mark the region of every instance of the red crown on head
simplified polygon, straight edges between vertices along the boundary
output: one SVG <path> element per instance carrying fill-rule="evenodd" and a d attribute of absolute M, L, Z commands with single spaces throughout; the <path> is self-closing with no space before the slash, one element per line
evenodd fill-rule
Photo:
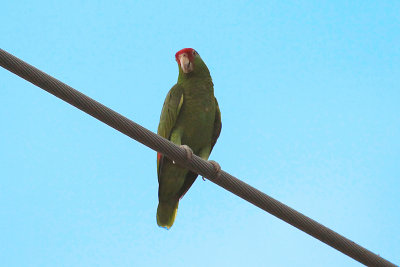
<path fill-rule="evenodd" d="M 179 65 L 179 56 L 184 53 L 186 53 L 190 61 L 192 61 L 194 56 L 193 53 L 193 51 L 196 51 L 192 48 L 185 48 L 179 51 L 175 54 L 175 58 Z"/>

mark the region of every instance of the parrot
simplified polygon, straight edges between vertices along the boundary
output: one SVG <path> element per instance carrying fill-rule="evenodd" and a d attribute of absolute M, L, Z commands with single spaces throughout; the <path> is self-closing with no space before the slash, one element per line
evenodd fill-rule
<path fill-rule="evenodd" d="M 214 95 L 214 91 L 212 79 L 208 68 L 201 58 L 197 51 L 192 48 L 185 48 L 175 53 L 175 59 L 178 64 L 179 73 L 177 82 L 169 91 L 164 102 L 160 117 L 157 134 L 167 139 L 186 150 L 188 159 L 194 154 L 207 161 L 211 152 L 220 134 L 222 126 L 221 119 L 221 115 L 217 100 Z M 167 229 L 171 228 L 175 220 L 180 199 L 184 196 L 197 178 L 198 174 L 179 166 L 173 161 L 162 154 L 157 152 L 157 173 L 159 186 L 158 193 L 157 222 L 158 226 Z M 209 162 L 213 165 L 217 173 L 221 170 L 218 163 L 210 160 Z"/>

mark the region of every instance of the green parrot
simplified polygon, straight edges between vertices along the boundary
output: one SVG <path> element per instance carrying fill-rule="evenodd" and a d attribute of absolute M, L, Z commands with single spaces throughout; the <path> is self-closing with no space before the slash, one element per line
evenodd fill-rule
<path fill-rule="evenodd" d="M 207 160 L 221 132 L 221 116 L 217 100 L 214 95 L 213 83 L 208 68 L 199 55 L 193 48 L 185 48 L 176 53 L 175 58 L 179 67 L 179 74 L 177 84 L 173 86 L 167 95 L 161 112 L 160 121 L 158 128 L 158 134 L 185 149 L 189 158 L 193 153 L 205 160 Z M 157 170 L 159 187 L 158 194 L 159 202 L 157 210 L 157 224 L 161 227 L 168 229 L 173 225 L 176 215 L 179 201 L 193 184 L 198 174 L 181 167 L 171 160 L 158 152 L 157 157 Z M 216 162 L 210 161 L 214 166 L 217 172 L 221 169 Z"/>

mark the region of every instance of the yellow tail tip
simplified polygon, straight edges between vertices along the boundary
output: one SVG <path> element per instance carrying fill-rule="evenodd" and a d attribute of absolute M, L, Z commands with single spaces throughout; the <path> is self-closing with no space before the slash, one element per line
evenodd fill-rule
<path fill-rule="evenodd" d="M 174 201 L 172 202 L 159 202 L 157 210 L 157 222 L 158 226 L 168 230 L 171 228 L 175 220 L 177 212 L 178 205 L 178 201 Z"/>

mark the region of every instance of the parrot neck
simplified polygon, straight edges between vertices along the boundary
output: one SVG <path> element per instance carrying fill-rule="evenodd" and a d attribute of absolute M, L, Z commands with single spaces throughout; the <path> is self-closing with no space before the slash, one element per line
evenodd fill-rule
<path fill-rule="evenodd" d="M 180 72 L 180 74 L 178 78 L 178 84 L 182 85 L 185 90 L 185 94 L 188 95 L 198 95 L 196 94 L 213 95 L 214 93 L 213 84 L 212 79 L 207 68 L 207 72 L 201 73 L 192 73 L 186 74 L 182 72 L 182 76 Z"/>
<path fill-rule="evenodd" d="M 190 80 L 197 80 L 202 79 L 206 80 L 207 79 L 211 79 L 210 73 L 209 72 L 207 68 L 203 68 L 201 69 L 197 69 L 194 71 L 190 73 L 184 73 L 181 69 L 179 70 L 178 83 Z"/>

